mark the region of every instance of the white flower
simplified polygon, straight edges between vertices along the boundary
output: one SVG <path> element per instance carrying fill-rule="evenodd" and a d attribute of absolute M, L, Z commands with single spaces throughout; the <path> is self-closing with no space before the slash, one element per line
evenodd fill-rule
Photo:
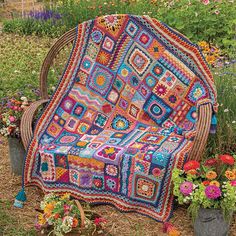
<path fill-rule="evenodd" d="M 29 100 L 25 97 L 23 95 L 20 99 L 25 102 L 27 102 Z"/>
<path fill-rule="evenodd" d="M 55 88 L 57 87 L 53 86 L 51 87 L 52 91 L 55 91 L 57 89 Z"/>
<path fill-rule="evenodd" d="M 228 108 L 226 109 L 224 109 L 224 111 L 225 113 L 230 111 L 229 110 Z"/>
<path fill-rule="evenodd" d="M 236 122 L 235 120 L 231 122 L 233 123 L 234 125 Z"/>

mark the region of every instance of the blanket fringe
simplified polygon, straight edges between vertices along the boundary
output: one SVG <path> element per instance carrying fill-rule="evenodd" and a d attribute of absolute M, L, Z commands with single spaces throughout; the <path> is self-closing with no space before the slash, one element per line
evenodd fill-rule
<path fill-rule="evenodd" d="M 26 200 L 26 196 L 24 188 L 22 188 L 18 193 L 15 199 L 14 206 L 18 208 L 23 208 L 24 203 L 27 199 Z"/>
<path fill-rule="evenodd" d="M 174 225 L 169 222 L 164 222 L 163 225 L 163 232 L 168 234 L 170 236 L 180 236 L 180 232 L 178 230 Z"/>

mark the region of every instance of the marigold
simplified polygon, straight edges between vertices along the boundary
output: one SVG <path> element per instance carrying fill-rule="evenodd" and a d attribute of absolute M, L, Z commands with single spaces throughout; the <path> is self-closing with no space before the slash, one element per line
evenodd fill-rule
<path fill-rule="evenodd" d="M 234 164 L 235 161 L 233 156 L 226 154 L 222 155 L 219 155 L 219 159 L 225 164 L 231 165 L 235 165 Z"/>
<path fill-rule="evenodd" d="M 206 174 L 206 178 L 210 180 L 212 180 L 216 178 L 217 177 L 217 173 L 214 171 L 208 171 Z"/>
<path fill-rule="evenodd" d="M 236 178 L 236 176 L 234 172 L 229 170 L 227 170 L 226 172 L 225 170 L 225 175 L 228 180 L 235 180 Z"/>
<path fill-rule="evenodd" d="M 209 185 L 214 185 L 218 187 L 220 187 L 220 183 L 216 180 L 212 180 L 214 181 L 211 181 Z"/>

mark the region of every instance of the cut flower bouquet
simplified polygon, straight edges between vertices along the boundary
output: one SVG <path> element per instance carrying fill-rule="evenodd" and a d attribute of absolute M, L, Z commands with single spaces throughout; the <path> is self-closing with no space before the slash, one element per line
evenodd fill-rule
<path fill-rule="evenodd" d="M 212 208 L 221 209 L 224 216 L 226 220 L 229 220 L 232 213 L 236 208 L 236 155 L 231 156 L 231 155 L 226 154 L 224 155 L 217 155 L 213 158 L 208 159 L 204 161 L 200 162 L 193 160 L 186 162 L 182 170 L 176 168 L 173 170 L 172 179 L 174 186 L 173 192 L 176 197 L 179 204 L 189 204 L 188 210 L 194 220 L 198 213 L 199 207 L 206 208 Z"/>
<path fill-rule="evenodd" d="M 46 195 L 40 205 L 39 213 L 36 218 L 35 228 L 43 234 L 62 236 L 67 233 L 74 232 L 78 235 L 82 233 L 89 232 L 94 234 L 95 232 L 102 233 L 106 222 L 106 220 L 101 217 L 89 208 L 88 204 L 82 207 L 78 200 L 71 200 L 71 199 L 69 194 L 60 195 L 56 195 L 51 193 Z"/>

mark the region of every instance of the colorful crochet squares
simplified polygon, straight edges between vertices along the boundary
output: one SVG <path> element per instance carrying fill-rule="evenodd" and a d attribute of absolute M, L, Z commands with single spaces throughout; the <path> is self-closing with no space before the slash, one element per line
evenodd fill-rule
<path fill-rule="evenodd" d="M 93 91 L 98 94 L 102 96 L 105 96 L 108 92 L 112 85 L 114 78 L 114 74 L 109 69 L 97 64 L 96 64 L 93 69 L 91 74 L 89 78 L 87 86 Z"/>
<path fill-rule="evenodd" d="M 163 100 L 154 94 L 152 94 L 146 101 L 143 108 L 145 112 L 147 112 L 152 119 L 159 125 L 161 125 L 170 115 L 172 111 L 172 108 L 166 104 Z"/>

